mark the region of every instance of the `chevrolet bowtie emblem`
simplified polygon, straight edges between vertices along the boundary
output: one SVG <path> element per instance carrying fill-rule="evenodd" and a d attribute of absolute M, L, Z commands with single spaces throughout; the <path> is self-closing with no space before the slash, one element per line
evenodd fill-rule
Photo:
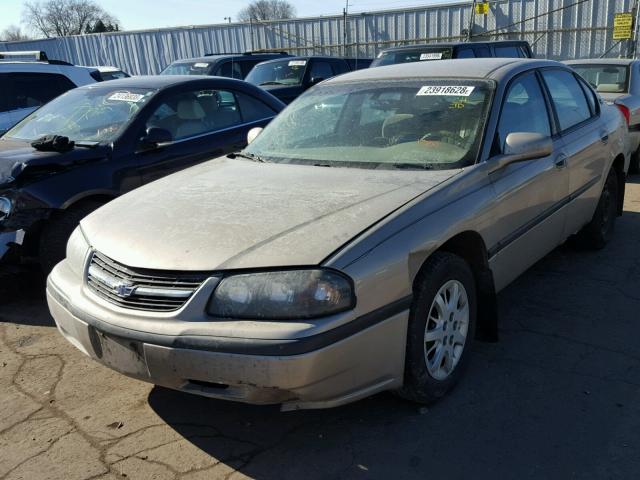
<path fill-rule="evenodd" d="M 135 293 L 136 287 L 129 284 L 123 283 L 119 283 L 112 286 L 113 293 L 122 298 L 126 298 L 131 296 Z"/>

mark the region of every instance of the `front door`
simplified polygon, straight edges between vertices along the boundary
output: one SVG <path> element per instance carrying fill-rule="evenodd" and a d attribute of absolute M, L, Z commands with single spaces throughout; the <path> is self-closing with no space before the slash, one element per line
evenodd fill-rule
<path fill-rule="evenodd" d="M 512 164 L 491 174 L 491 178 L 496 196 L 496 205 L 492 220 L 494 237 L 488 246 L 490 264 L 493 271 L 497 289 L 500 290 L 561 242 L 566 218 L 566 211 L 562 207 L 562 201 L 568 195 L 569 179 L 565 165 L 562 141 L 557 135 L 553 141 L 554 147 L 553 153 L 546 157 Z M 502 153 L 507 135 L 517 132 L 530 132 L 552 137 L 551 116 L 536 72 L 528 72 L 513 79 L 503 100 L 497 131 L 494 141 L 494 152 L 497 156 Z"/>

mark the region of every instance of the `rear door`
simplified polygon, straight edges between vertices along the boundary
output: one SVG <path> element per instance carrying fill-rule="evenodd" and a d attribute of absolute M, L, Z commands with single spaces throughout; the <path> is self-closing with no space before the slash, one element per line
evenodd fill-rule
<path fill-rule="evenodd" d="M 551 156 L 512 164 L 490 174 L 497 198 L 492 229 L 495 233 L 494 244 L 488 246 L 491 267 L 494 273 L 496 288 L 501 289 L 554 248 L 563 240 L 566 213 L 562 206 L 563 199 L 567 197 L 569 180 L 563 161 L 563 146 L 561 138 L 554 133 L 552 113 L 537 73 L 532 71 L 520 75 L 511 81 L 503 101 L 497 129 L 493 142 L 493 155 L 502 155 L 506 138 L 510 133 L 521 132 L 538 133 L 553 139 L 554 150 Z"/>
<path fill-rule="evenodd" d="M 572 72 L 562 69 L 551 68 L 542 70 L 542 76 L 553 103 L 565 154 L 569 175 L 569 198 L 567 222 L 565 236 L 575 233 L 591 219 L 600 194 L 603 173 L 608 155 L 608 136 L 599 114 L 600 105 L 592 91 Z"/>
<path fill-rule="evenodd" d="M 154 127 L 169 131 L 173 140 L 167 144 L 146 150 L 141 143 L 135 148 L 143 184 L 192 165 L 242 149 L 246 144 L 247 133 L 251 128 L 265 126 L 277 113 L 260 100 L 244 92 L 228 89 L 199 89 L 166 93 L 158 104 L 152 110 L 139 134 L 141 138 L 147 129 Z"/>

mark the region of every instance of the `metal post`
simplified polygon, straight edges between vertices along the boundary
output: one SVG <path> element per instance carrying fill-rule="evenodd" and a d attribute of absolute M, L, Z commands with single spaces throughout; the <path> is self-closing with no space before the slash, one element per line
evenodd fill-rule
<path fill-rule="evenodd" d="M 346 57 L 347 41 L 347 16 L 348 0 L 346 6 L 343 10 L 343 57 Z"/>
<path fill-rule="evenodd" d="M 630 55 L 631 58 L 636 58 L 638 50 L 638 37 L 640 18 L 640 11 L 639 4 L 638 0 L 635 0 L 633 9 L 634 11 L 634 23 L 633 27 L 634 31 L 633 33 L 633 37 Z"/>
<path fill-rule="evenodd" d="M 254 41 L 253 22 L 251 16 L 250 19 L 250 43 L 251 51 L 253 51 L 255 50 L 254 45 Z"/>
<path fill-rule="evenodd" d="M 466 39 L 468 42 L 471 41 L 473 33 L 473 27 L 475 23 L 476 0 L 473 0 L 471 7 L 471 12 L 469 25 L 467 33 L 467 37 Z"/>

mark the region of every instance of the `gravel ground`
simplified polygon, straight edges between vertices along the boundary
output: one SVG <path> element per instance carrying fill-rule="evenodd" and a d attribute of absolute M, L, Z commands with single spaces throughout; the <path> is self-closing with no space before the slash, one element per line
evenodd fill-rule
<path fill-rule="evenodd" d="M 475 343 L 472 363 L 464 379 L 450 396 L 431 409 L 420 408 L 385 393 L 348 406 L 324 411 L 279 412 L 276 407 L 256 407 L 202 398 L 148 385 L 117 374 L 83 356 L 57 333 L 43 298 L 43 279 L 30 272 L 16 277 L 17 292 L 0 304 L 0 479 L 179 479 L 256 478 L 260 479 L 373 478 L 637 478 L 640 474 L 640 314 L 640 177 L 630 178 L 624 216 L 619 220 L 614 240 L 601 252 L 586 252 L 560 247 L 499 295 L 501 341 L 497 344 Z"/>

